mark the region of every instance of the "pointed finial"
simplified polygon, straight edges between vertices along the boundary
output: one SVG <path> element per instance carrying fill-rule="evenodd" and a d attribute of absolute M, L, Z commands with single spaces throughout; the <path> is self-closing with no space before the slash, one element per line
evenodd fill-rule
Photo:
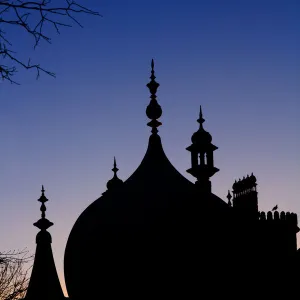
<path fill-rule="evenodd" d="M 42 194 L 40 198 L 37 200 L 42 203 L 41 204 L 40 210 L 42 214 L 41 215 L 41 216 L 44 220 L 45 216 L 46 209 L 45 202 L 49 201 L 48 200 L 44 194 L 45 190 L 43 184 L 42 187 L 42 191 L 41 189 Z"/>
<path fill-rule="evenodd" d="M 157 119 L 161 117 L 162 113 L 162 110 L 156 99 L 156 93 L 159 86 L 159 85 L 160 84 L 155 81 L 154 61 L 152 58 L 151 65 L 151 71 L 150 82 L 146 85 L 149 89 L 151 95 L 150 97 L 151 99 L 149 104 L 146 109 L 146 114 L 149 119 L 153 119 L 146 125 L 152 127 L 152 133 L 155 134 L 158 132 L 157 127 L 158 127 L 162 124 Z"/>
<path fill-rule="evenodd" d="M 197 121 L 200 125 L 200 129 L 203 129 L 203 124 L 205 121 L 204 117 L 203 119 L 202 108 L 200 104 L 200 108 L 199 119 Z"/>
<path fill-rule="evenodd" d="M 113 169 L 112 170 L 114 174 L 114 176 L 117 176 L 117 173 L 119 169 L 117 167 L 116 160 L 115 156 L 114 158 Z"/>
<path fill-rule="evenodd" d="M 229 189 L 228 191 L 227 197 L 228 201 L 228 205 L 231 206 L 232 206 L 231 200 L 232 196 L 230 193 Z"/>
<path fill-rule="evenodd" d="M 116 159 L 114 156 L 113 168 L 112 170 L 114 174 L 112 179 L 110 179 L 107 183 L 107 189 L 112 190 L 110 189 L 114 189 L 121 185 L 123 182 L 122 180 L 118 178 L 117 173 L 119 169 L 117 167 Z"/>
<path fill-rule="evenodd" d="M 41 230 L 46 230 L 54 224 L 47 219 L 46 219 L 45 215 L 46 209 L 45 202 L 49 201 L 48 200 L 44 194 L 45 192 L 44 186 L 42 184 L 42 191 L 41 189 L 42 194 L 38 200 L 41 204 L 40 210 L 41 212 L 41 219 L 39 219 L 36 223 L 32 224 L 37 227 Z"/>

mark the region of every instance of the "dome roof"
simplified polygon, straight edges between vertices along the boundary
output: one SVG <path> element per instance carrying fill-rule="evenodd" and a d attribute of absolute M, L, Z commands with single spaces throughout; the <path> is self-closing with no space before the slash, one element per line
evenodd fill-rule
<path fill-rule="evenodd" d="M 136 242 L 149 233 L 149 228 L 160 228 L 158 232 L 163 232 L 168 228 L 175 232 L 179 226 L 191 226 L 195 222 L 201 222 L 206 223 L 207 219 L 214 220 L 221 220 L 220 215 L 225 216 L 230 207 L 222 200 L 214 194 L 200 195 L 195 185 L 184 177 L 175 169 L 166 156 L 163 150 L 160 137 L 154 133 L 150 137 L 147 151 L 141 163 L 134 173 L 117 189 L 107 190 L 100 198 L 95 201 L 80 215 L 71 231 L 67 244 L 65 254 L 65 275 L 69 296 L 74 297 L 86 293 L 83 282 L 82 274 L 93 274 L 94 280 L 103 280 L 104 275 L 112 265 L 112 254 L 114 263 L 124 263 L 124 253 L 136 253 L 134 249 L 138 247 Z M 92 253 L 99 250 L 103 255 L 99 258 L 110 262 L 110 266 L 101 263 L 102 270 L 95 270 L 95 265 L 86 263 L 85 258 L 88 253 Z M 88 281 L 92 281 L 90 275 Z"/>
<path fill-rule="evenodd" d="M 208 144 L 212 142 L 212 138 L 211 134 L 203 129 L 199 129 L 198 131 L 193 134 L 191 139 L 193 144 Z"/>
<path fill-rule="evenodd" d="M 212 141 L 212 137 L 210 133 L 206 131 L 203 127 L 203 122 L 204 124 L 205 120 L 203 117 L 202 111 L 202 107 L 200 105 L 200 111 L 199 118 L 197 121 L 200 125 L 198 131 L 195 132 L 192 136 L 191 140 L 193 144 L 200 144 L 198 145 L 205 144 L 210 144 Z"/>
<path fill-rule="evenodd" d="M 108 190 L 99 198 L 86 208 L 76 221 L 69 236 L 65 252 L 65 276 L 69 297 L 77 299 L 88 299 L 96 296 L 94 289 L 88 289 L 87 286 L 96 286 L 101 285 L 100 293 L 104 295 L 110 294 L 110 299 L 126 295 L 132 296 L 133 291 L 137 293 L 139 288 L 144 292 L 154 288 L 145 285 L 152 283 L 144 279 L 168 261 L 172 264 L 170 253 L 181 249 L 181 245 L 186 245 L 189 252 L 194 251 L 197 256 L 205 247 L 199 248 L 198 237 L 200 228 L 202 238 L 206 235 L 210 240 L 211 248 L 204 250 L 211 253 L 211 249 L 217 249 L 215 234 L 225 229 L 223 218 L 227 218 L 231 209 L 223 200 L 211 193 L 201 193 L 197 186 L 180 174 L 170 162 L 165 154 L 157 128 L 161 123 L 155 119 L 162 113 L 157 113 L 157 109 L 150 113 L 148 108 L 148 117 L 152 119 L 148 126 L 152 127 L 152 131 L 145 156 L 136 170 L 127 180 L 120 184 L 108 185 Z M 152 61 L 152 71 L 150 88 L 151 96 L 151 101 L 148 107 L 157 107 L 155 78 L 153 68 L 154 64 Z M 92 261 L 86 260 L 89 255 L 96 257 Z M 188 243 L 193 244 L 188 247 Z"/>

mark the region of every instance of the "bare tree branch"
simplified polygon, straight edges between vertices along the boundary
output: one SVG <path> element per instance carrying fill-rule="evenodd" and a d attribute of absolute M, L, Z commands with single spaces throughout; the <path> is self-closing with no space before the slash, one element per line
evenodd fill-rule
<path fill-rule="evenodd" d="M 15 300 L 19 299 L 24 298 L 28 285 L 28 281 L 29 279 L 27 275 L 30 268 L 26 268 L 26 264 L 32 260 L 33 256 L 28 255 L 28 251 L 26 249 L 19 251 L 11 251 L 3 253 L 0 252 L 0 300 Z"/>
<path fill-rule="evenodd" d="M 79 21 L 74 16 L 78 14 L 85 14 L 97 16 L 100 16 L 100 14 L 72 0 L 68 0 L 62 1 L 63 5 L 59 7 L 52 5 L 52 0 L 29 1 L 19 0 L 0 0 L 0 58 L 8 60 L 8 64 L 0 63 L 0 76 L 2 80 L 6 80 L 12 83 L 16 83 L 12 78 L 17 71 L 19 67 L 27 69 L 35 69 L 37 73 L 37 78 L 39 78 L 41 72 L 45 73 L 51 76 L 55 77 L 54 73 L 45 69 L 38 64 L 31 64 L 29 58 L 27 63 L 19 59 L 15 56 L 16 52 L 12 48 L 13 46 L 2 27 L 5 26 L 10 28 L 14 26 L 24 31 L 33 38 L 34 42 L 33 45 L 35 50 L 42 40 L 51 43 L 51 37 L 46 33 L 48 28 L 54 28 L 57 33 L 60 34 L 60 27 L 72 27 L 73 22 L 83 28 Z"/>

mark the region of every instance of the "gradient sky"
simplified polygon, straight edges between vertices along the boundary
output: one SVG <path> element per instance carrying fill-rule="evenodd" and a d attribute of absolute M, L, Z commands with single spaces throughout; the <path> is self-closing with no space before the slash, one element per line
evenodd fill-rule
<path fill-rule="evenodd" d="M 43 74 L 37 82 L 34 71 L 20 70 L 14 79 L 20 82 L 20 86 L 0 82 L 0 129 L 1 141 L 0 204 L 0 230 L 1 250 L 28 248 L 30 252 L 35 252 L 35 236 L 38 230 L 31 224 L 40 218 L 38 197 L 43 183 L 48 197 L 47 216 L 55 225 L 50 229 L 53 239 L 53 250 L 59 275 L 63 284 L 63 255 L 69 232 L 80 213 L 106 190 L 106 183 L 112 176 L 113 155 L 117 158 L 120 178 L 125 179 L 137 168 L 146 150 L 150 128 L 146 126 L 145 108 L 149 102 L 149 92 L 145 85 L 149 82 L 151 58 L 155 59 L 157 80 L 161 85 L 158 92 L 158 100 L 163 109 L 160 131 L 165 151 L 170 160 L 183 175 L 193 181 L 186 171 L 190 166 L 190 157 L 185 148 L 191 144 L 190 137 L 198 127 L 199 104 L 204 109 L 205 127 L 213 136 L 213 143 L 220 148 L 215 153 L 215 165 L 221 170 L 212 178 L 213 192 L 224 199 L 234 180 L 254 172 L 258 180 L 259 210 L 269 210 L 278 203 L 279 209 L 300 214 L 299 184 L 300 180 L 300 2 L 289 0 L 226 0 L 195 1 L 139 0 L 91 0 L 83 2 L 91 8 L 100 12 L 104 17 L 77 16 L 85 28 L 63 28 L 60 35 L 53 34 L 52 46 L 43 42 L 34 52 L 31 39 L 21 32 L 15 31 L 10 33 L 19 56 L 30 57 L 58 75 L 56 79 Z"/>

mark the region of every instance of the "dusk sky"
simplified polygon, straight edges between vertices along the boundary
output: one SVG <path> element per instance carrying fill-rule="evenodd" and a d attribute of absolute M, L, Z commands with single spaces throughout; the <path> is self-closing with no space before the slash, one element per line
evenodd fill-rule
<path fill-rule="evenodd" d="M 88 0 L 81 3 L 101 13 L 102 17 L 78 15 L 78 19 L 85 27 L 62 28 L 59 36 L 51 29 L 52 44 L 43 43 L 33 51 L 33 40 L 21 31 L 14 30 L 11 37 L 18 55 L 27 61 L 28 57 L 56 74 L 56 79 L 44 74 L 36 81 L 34 71 L 19 70 L 14 79 L 22 85 L 0 82 L 1 171 L 0 176 L 0 229 L 1 251 L 28 248 L 32 254 L 35 250 L 35 236 L 38 231 L 32 224 L 40 218 L 40 203 L 36 201 L 40 195 L 41 185 L 44 184 L 48 200 L 46 217 L 55 224 L 49 229 L 53 239 L 52 246 L 59 275 L 63 285 L 63 259 L 66 242 L 72 227 L 81 212 L 106 190 L 106 183 L 112 176 L 113 157 L 116 156 L 120 178 L 126 180 L 138 166 L 144 156 L 151 130 L 146 124 L 148 120 L 144 111 L 149 102 L 149 92 L 146 85 L 149 81 L 151 58 L 155 60 L 156 77 L 160 85 L 157 96 L 163 111 L 159 130 L 167 156 L 180 173 L 192 181 L 195 181 L 186 171 L 190 166 L 190 153 L 184 149 L 191 144 L 191 136 L 198 128 L 197 120 L 201 103 L 205 120 L 204 128 L 212 134 L 214 144 L 220 148 L 214 152 L 215 166 L 221 170 L 212 179 L 212 191 L 224 200 L 235 179 L 254 173 L 258 182 L 259 209 L 267 211 L 277 204 L 280 210 L 295 212 L 300 216 L 300 133 L 300 0 L 205 0 L 172 1 L 168 0 Z M 98 257 L 96 250 L 89 258 Z"/>

